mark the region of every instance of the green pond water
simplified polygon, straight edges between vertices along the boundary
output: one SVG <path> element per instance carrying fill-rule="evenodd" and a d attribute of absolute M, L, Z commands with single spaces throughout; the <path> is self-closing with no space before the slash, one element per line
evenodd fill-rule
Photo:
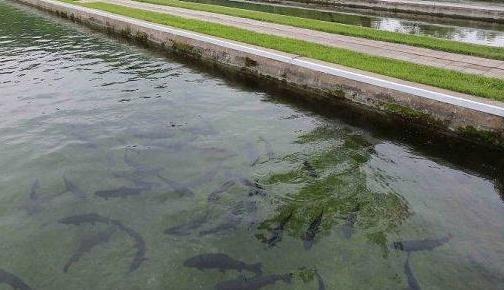
<path fill-rule="evenodd" d="M 290 282 L 279 281 L 259 289 L 504 289 L 504 249 L 503 156 L 464 143 L 451 147 L 434 139 L 410 137 L 416 131 L 407 126 L 381 129 L 366 115 L 336 106 L 309 104 L 289 91 L 219 73 L 85 28 L 10 2 L 0 1 L 0 222 L 0 289 L 133 289 L 254 289 L 258 280 L 277 273 Z M 246 270 L 195 269 L 187 260 L 197 255 L 221 253 L 247 264 L 261 263 L 262 277 Z M 227 280 L 236 280 L 250 288 L 225 286 Z M 211 260 L 210 264 L 225 268 L 231 265 Z M 426 239 L 415 244 L 399 242 Z"/>
<path fill-rule="evenodd" d="M 320 8 L 330 8 L 336 11 L 309 9 L 293 6 L 262 3 L 255 3 L 252 1 L 230 0 L 184 0 L 182 1 L 210 4 L 245 9 L 300 17 L 373 28 L 375 29 L 408 34 L 421 35 L 469 43 L 501 47 L 504 46 L 504 25 L 496 23 L 474 21 L 468 20 L 452 19 L 445 17 L 430 17 L 423 15 L 401 14 L 379 11 L 350 9 L 342 7 L 336 7 L 320 6 Z"/>

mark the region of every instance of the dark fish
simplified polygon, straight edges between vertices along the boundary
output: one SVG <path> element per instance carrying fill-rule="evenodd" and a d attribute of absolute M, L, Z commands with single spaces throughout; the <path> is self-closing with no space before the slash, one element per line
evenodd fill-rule
<path fill-rule="evenodd" d="M 124 198 L 129 196 L 140 195 L 146 189 L 142 188 L 141 188 L 119 187 L 121 188 L 119 188 L 110 190 L 103 190 L 95 192 L 95 195 L 106 199 L 111 198 Z"/>
<path fill-rule="evenodd" d="M 317 278 L 319 287 L 318 286 L 318 290 L 324 290 L 326 289 L 325 284 L 320 274 L 316 271 L 315 270 L 315 274 Z"/>
<path fill-rule="evenodd" d="M 222 193 L 226 192 L 228 190 L 234 185 L 237 183 L 233 180 L 229 180 L 229 181 L 224 182 L 220 187 L 209 194 L 208 199 L 209 202 L 214 202 L 220 199 Z"/>
<path fill-rule="evenodd" d="M 181 196 L 194 196 L 195 194 L 192 190 L 182 184 L 164 177 L 159 174 L 157 176 L 167 184 L 177 193 Z"/>
<path fill-rule="evenodd" d="M 172 235 L 179 235 L 177 236 L 189 235 L 191 230 L 193 230 L 197 229 L 209 220 L 208 219 L 209 214 L 207 211 L 203 216 L 195 218 L 188 222 L 174 227 L 169 228 L 164 231 L 165 234 Z"/>
<path fill-rule="evenodd" d="M 101 244 L 106 243 L 110 240 L 111 235 L 114 233 L 114 229 L 109 229 L 90 236 L 86 236 L 81 239 L 78 247 L 75 252 L 64 266 L 63 271 L 66 273 L 72 264 L 78 262 L 81 257 L 85 254 L 89 252 L 95 247 Z"/>
<path fill-rule="evenodd" d="M 38 179 L 36 179 L 33 183 L 30 192 L 30 196 L 29 194 L 30 199 L 34 200 L 38 199 L 38 195 L 37 194 L 40 188 L 40 183 Z"/>
<path fill-rule="evenodd" d="M 13 288 L 17 290 L 30 290 L 33 289 L 29 286 L 23 281 L 18 277 L 4 270 L 0 269 L 0 283 L 4 283 L 9 285 Z"/>
<path fill-rule="evenodd" d="M 451 234 L 446 235 L 448 236 L 437 239 L 412 240 L 408 241 L 403 241 L 393 242 L 393 249 L 409 252 L 432 250 L 448 242 L 452 238 Z"/>
<path fill-rule="evenodd" d="M 237 223 L 233 222 L 225 222 L 223 223 L 218 225 L 214 227 L 200 232 L 199 235 L 202 236 L 226 232 L 237 229 Z"/>
<path fill-rule="evenodd" d="M 291 283 L 292 278 L 292 274 L 287 274 L 279 275 L 277 274 L 265 276 L 256 276 L 252 278 L 242 278 L 244 277 L 238 279 L 225 281 L 220 283 L 216 284 L 215 289 L 220 290 L 255 290 L 270 285 L 272 285 L 279 281 L 283 281 L 286 283 Z"/>
<path fill-rule="evenodd" d="M 249 160 L 250 164 L 250 166 L 252 166 L 256 165 L 259 161 L 261 156 L 258 151 L 255 145 L 255 144 L 248 142 L 245 146 L 245 155 L 248 160 Z"/>
<path fill-rule="evenodd" d="M 139 233 L 132 229 L 120 223 L 115 224 L 123 231 L 127 233 L 135 242 L 134 246 L 137 250 L 129 268 L 129 272 L 132 272 L 138 269 L 141 265 L 141 263 L 147 260 L 146 255 L 146 246 L 145 242 L 143 238 Z"/>
<path fill-rule="evenodd" d="M 259 137 L 260 140 L 264 142 L 266 155 L 268 159 L 268 161 L 272 159 L 273 159 L 274 155 L 271 143 L 264 138 L 263 137 Z"/>
<path fill-rule="evenodd" d="M 72 216 L 65 218 L 59 220 L 60 223 L 64 224 L 79 225 L 87 223 L 92 224 L 100 223 L 109 224 L 113 224 L 113 220 L 110 219 L 99 215 L 94 213 L 89 213 L 91 214 L 85 214 Z"/>
<path fill-rule="evenodd" d="M 408 286 L 407 290 L 420 290 L 421 288 L 418 281 L 417 280 L 413 273 L 409 262 L 410 254 L 408 253 L 406 261 L 404 267 L 404 271 L 407 278 Z"/>
<path fill-rule="evenodd" d="M 158 173 L 164 169 L 162 167 L 158 167 L 152 168 L 139 163 L 135 162 L 129 158 L 127 152 L 125 152 L 124 155 L 124 160 L 125 164 L 134 169 L 133 175 L 136 177 L 148 177 L 153 176 L 157 174 L 160 174 Z M 118 176 L 121 177 L 123 176 Z"/>
<path fill-rule="evenodd" d="M 67 191 L 72 193 L 75 196 L 79 198 L 86 198 L 86 196 L 87 194 L 82 191 L 79 187 L 69 180 L 64 176 L 63 177 L 65 185 Z"/>
<path fill-rule="evenodd" d="M 311 223 L 307 230 L 302 237 L 302 238 L 304 242 L 304 248 L 308 250 L 309 249 L 313 246 L 314 240 L 316 235 L 319 231 L 320 226 L 322 221 L 323 214 L 323 210 L 318 217 L 316 217 Z"/>
<path fill-rule="evenodd" d="M 255 181 L 251 181 L 250 179 L 244 178 L 239 178 L 240 183 L 249 188 L 249 196 L 259 195 L 261 196 L 265 196 L 268 194 L 267 193 L 263 187 Z"/>
<path fill-rule="evenodd" d="M 61 219 L 59 222 L 64 224 L 81 225 L 79 224 L 89 223 L 91 224 L 102 223 L 116 226 L 120 230 L 124 232 L 130 236 L 135 242 L 134 246 L 137 250 L 134 258 L 130 266 L 129 271 L 131 272 L 139 268 L 139 267 L 143 261 L 148 260 L 145 256 L 146 252 L 146 248 L 145 241 L 139 233 L 132 229 L 122 224 L 120 221 L 101 216 L 95 213 L 86 214 L 73 216 Z"/>
<path fill-rule="evenodd" d="M 353 233 L 354 225 L 357 219 L 357 214 L 356 212 L 352 212 L 347 216 L 346 220 L 341 229 L 343 236 L 346 239 L 350 239 Z"/>
<path fill-rule="evenodd" d="M 272 229 L 270 236 L 262 241 L 267 244 L 268 244 L 269 247 L 273 247 L 278 243 L 280 242 L 282 238 L 283 232 L 287 223 L 289 222 L 293 215 L 293 212 L 291 211 L 288 216 L 282 219 L 276 227 Z"/>
<path fill-rule="evenodd" d="M 240 272 L 246 270 L 254 273 L 257 275 L 262 275 L 262 267 L 261 263 L 252 264 L 248 264 L 238 260 L 232 258 L 225 254 L 218 253 L 216 254 L 204 254 L 198 255 L 188 259 L 184 262 L 184 266 L 187 267 L 196 268 L 200 270 L 209 269 L 217 269 L 221 271 L 232 270 L 236 270 Z"/>
<path fill-rule="evenodd" d="M 303 162 L 303 167 L 308 173 L 308 175 L 315 178 L 319 176 L 318 175 L 315 169 L 310 162 L 306 161 Z"/>

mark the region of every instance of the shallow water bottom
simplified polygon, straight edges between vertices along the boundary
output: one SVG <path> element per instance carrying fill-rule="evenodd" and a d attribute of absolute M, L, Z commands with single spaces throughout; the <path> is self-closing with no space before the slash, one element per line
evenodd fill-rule
<path fill-rule="evenodd" d="M 0 269 L 11 274 L 33 289 L 320 289 L 319 276 L 327 289 L 498 289 L 503 287 L 504 209 L 502 201 L 503 185 L 498 165 L 500 154 L 473 168 L 444 154 L 431 154 L 393 134 L 384 134 L 338 117 L 339 113 L 320 114 L 306 106 L 287 101 L 292 96 L 273 93 L 259 85 L 245 86 L 185 63 L 87 30 L 24 7 L 0 1 L 0 143 L 0 217 Z M 0 289 L 20 284 L 0 270 Z M 225 254 L 226 259 L 216 259 L 215 253 Z M 198 256 L 197 265 L 187 261 Z"/>

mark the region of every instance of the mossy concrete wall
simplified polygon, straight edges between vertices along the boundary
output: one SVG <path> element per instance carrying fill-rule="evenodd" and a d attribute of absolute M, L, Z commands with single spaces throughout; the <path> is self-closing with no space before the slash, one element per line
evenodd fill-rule
<path fill-rule="evenodd" d="M 16 1 L 49 11 L 87 25 L 160 46 L 170 51 L 207 62 L 212 62 L 230 69 L 259 77 L 266 77 L 296 88 L 310 92 L 315 96 L 331 101 L 347 101 L 362 107 L 400 116 L 408 121 L 422 124 L 438 130 L 458 134 L 472 140 L 485 142 L 504 147 L 504 108 L 503 104 L 389 78 L 288 54 L 198 34 L 116 15 L 104 12 L 50 0 L 18 0 Z"/>

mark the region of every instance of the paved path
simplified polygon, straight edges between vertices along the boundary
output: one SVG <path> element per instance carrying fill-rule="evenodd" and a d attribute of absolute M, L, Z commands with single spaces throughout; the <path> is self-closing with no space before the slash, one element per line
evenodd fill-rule
<path fill-rule="evenodd" d="M 99 0 L 105 2 L 157 12 L 165 13 L 186 18 L 206 21 L 240 28 L 256 32 L 264 33 L 279 36 L 299 39 L 330 46 L 347 49 L 358 52 L 421 64 L 458 71 L 475 74 L 504 79 L 504 61 L 494 60 L 427 49 L 398 44 L 328 33 L 289 26 L 270 23 L 219 14 L 166 6 L 137 2 L 129 0 Z M 88 0 L 85 2 L 93 2 Z"/>

